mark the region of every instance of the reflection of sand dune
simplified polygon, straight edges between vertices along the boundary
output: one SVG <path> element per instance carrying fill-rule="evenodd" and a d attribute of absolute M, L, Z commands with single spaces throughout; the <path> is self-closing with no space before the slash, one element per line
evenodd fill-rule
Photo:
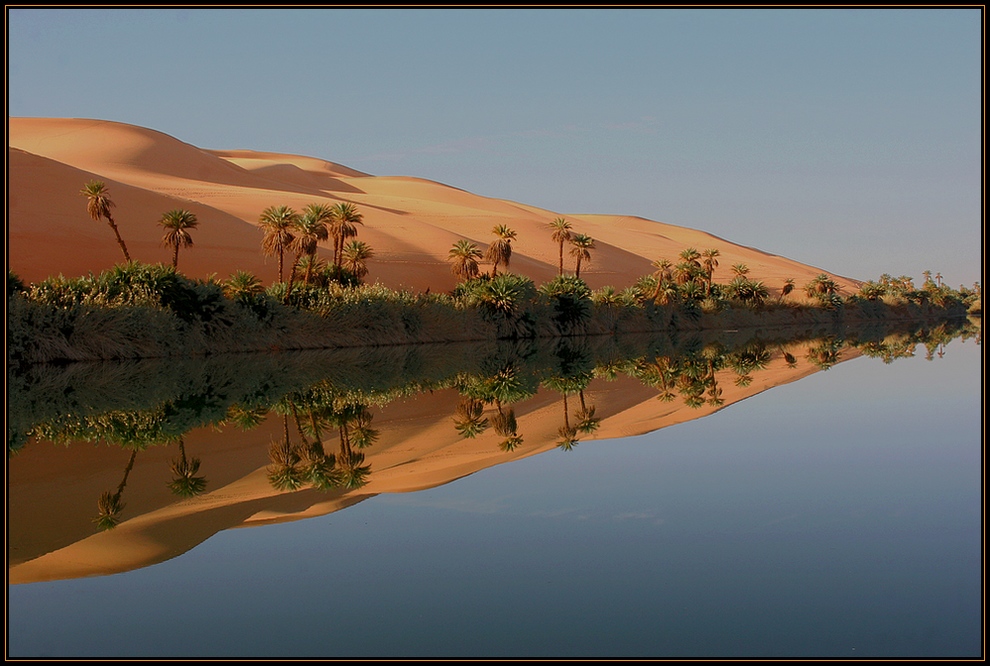
<path fill-rule="evenodd" d="M 221 530 L 326 515 L 378 494 L 411 492 L 441 485 L 492 466 L 545 452 L 549 455 L 580 455 L 580 448 L 569 453 L 554 451 L 563 419 L 563 395 L 542 388 L 533 398 L 513 405 L 524 442 L 510 453 L 499 449 L 501 437 L 490 429 L 475 439 L 461 439 L 455 431 L 452 418 L 460 396 L 452 390 L 430 392 L 373 409 L 373 427 L 381 431 L 379 440 L 365 452 L 372 471 L 367 485 L 359 490 L 324 493 L 311 489 L 280 493 L 267 481 L 268 444 L 281 433 L 281 418 L 271 416 L 263 426 L 244 432 L 229 427 L 223 434 L 212 428 L 197 429 L 184 437 L 187 454 L 202 459 L 201 473 L 209 480 L 208 493 L 182 501 L 169 492 L 169 461 L 177 457 L 177 446 L 154 446 L 138 453 L 123 494 L 125 506 L 120 524 L 111 531 L 97 533 L 93 521 L 97 512 L 96 501 L 102 492 L 116 488 L 131 453 L 116 446 L 80 444 L 64 447 L 44 442 L 31 443 L 8 461 L 8 532 L 9 582 L 19 583 L 109 574 L 147 566 L 182 554 Z M 688 408 L 681 399 L 666 403 L 656 400 L 657 390 L 625 376 L 613 381 L 594 379 L 582 396 L 602 420 L 596 433 L 580 437 L 583 442 L 642 434 L 700 417 L 765 390 L 810 375 L 818 369 L 803 357 L 803 349 L 792 349 L 798 364 L 792 368 L 776 353 L 767 369 L 755 372 L 750 385 L 738 387 L 730 370 L 715 375 L 722 390 L 723 407 Z M 577 412 L 580 396 L 567 396 L 570 418 Z M 337 440 L 327 435 L 327 449 L 333 451 Z"/>
<path fill-rule="evenodd" d="M 312 202 L 352 201 L 365 216 L 359 237 L 375 248 L 376 258 L 369 263 L 369 280 L 417 289 L 450 290 L 454 284 L 446 255 L 453 242 L 464 237 L 485 246 L 491 241 L 493 225 L 506 224 L 517 231 L 510 268 L 542 283 L 556 275 L 557 247 L 550 240 L 547 225 L 558 213 L 508 201 L 483 197 L 443 184 L 410 177 L 374 177 L 334 163 L 310 157 L 237 150 L 204 150 L 152 130 L 113 122 L 80 119 L 10 118 L 8 144 L 8 234 L 10 269 L 29 282 L 54 274 L 79 275 L 104 270 L 122 259 L 109 229 L 89 219 L 79 189 L 93 177 L 105 181 L 115 203 L 115 219 L 133 258 L 150 263 L 169 261 L 156 221 L 170 208 L 188 208 L 201 222 L 193 237 L 195 246 L 181 255 L 180 270 L 199 279 L 213 273 L 223 278 L 240 268 L 259 275 L 266 283 L 276 278 L 276 263 L 261 256 L 258 217 L 267 206 L 284 204 L 300 209 Z M 721 250 L 717 280 L 727 281 L 732 264 L 743 263 L 773 291 L 792 277 L 800 287 L 822 270 L 688 229 L 637 218 L 596 215 L 568 215 L 576 230 L 595 237 L 597 249 L 581 273 L 594 289 L 608 284 L 621 289 L 653 270 L 650 263 L 662 256 L 676 262 L 678 253 L 688 247 Z M 855 281 L 834 276 L 846 288 Z M 326 257 L 328 243 L 320 251 Z"/>

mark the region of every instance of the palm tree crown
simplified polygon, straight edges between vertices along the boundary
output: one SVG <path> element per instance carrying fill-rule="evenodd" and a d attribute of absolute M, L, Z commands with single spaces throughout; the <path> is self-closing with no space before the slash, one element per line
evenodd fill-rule
<path fill-rule="evenodd" d="M 198 227 L 197 217 L 192 212 L 182 209 L 174 209 L 164 213 L 159 223 L 165 230 L 162 240 L 162 247 L 169 247 L 173 249 L 173 259 L 172 264 L 173 268 L 177 267 L 179 247 L 190 247 L 194 244 L 189 230 Z"/>

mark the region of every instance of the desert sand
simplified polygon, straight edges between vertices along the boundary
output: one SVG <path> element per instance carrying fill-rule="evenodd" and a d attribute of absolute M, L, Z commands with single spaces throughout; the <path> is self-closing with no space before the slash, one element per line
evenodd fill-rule
<path fill-rule="evenodd" d="M 855 280 L 691 229 L 639 218 L 616 215 L 586 215 L 541 209 L 515 202 L 479 196 L 452 186 L 407 176 L 373 176 L 318 158 L 243 150 L 207 150 L 150 129 L 100 120 L 53 118 L 10 118 L 8 144 L 8 268 L 31 283 L 52 275 L 76 276 L 97 273 L 123 260 L 109 227 L 88 217 L 81 187 L 92 178 L 104 181 L 115 205 L 114 218 L 133 259 L 150 263 L 170 263 L 170 251 L 161 246 L 160 216 L 175 207 L 190 210 L 199 220 L 193 247 L 181 250 L 178 269 L 194 279 L 214 274 L 222 280 L 238 269 L 253 272 L 267 284 L 277 279 L 277 260 L 261 254 L 258 218 L 266 207 L 285 204 L 299 210 L 311 203 L 352 202 L 364 216 L 358 238 L 375 249 L 366 280 L 398 289 L 448 291 L 456 284 L 446 255 L 455 241 L 466 238 L 486 248 L 498 223 L 517 231 L 509 270 L 526 275 L 539 284 L 556 276 L 558 255 L 546 224 L 560 216 L 596 241 L 591 261 L 583 263 L 581 274 L 592 288 L 631 286 L 640 276 L 654 272 L 651 262 L 664 257 L 676 263 L 679 252 L 689 247 L 721 251 L 714 280 L 728 282 L 733 264 L 746 263 L 752 279 L 763 281 L 774 295 L 788 277 L 795 280 L 794 298 L 800 298 L 801 287 L 818 274 L 827 273 L 848 293 L 859 287 Z M 331 244 L 323 243 L 319 253 L 326 259 Z M 565 267 L 573 271 L 573 260 L 565 256 Z"/>

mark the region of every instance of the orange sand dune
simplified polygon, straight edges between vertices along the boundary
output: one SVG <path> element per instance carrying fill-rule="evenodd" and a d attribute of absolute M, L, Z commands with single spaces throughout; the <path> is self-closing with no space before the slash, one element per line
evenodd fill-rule
<path fill-rule="evenodd" d="M 499 464 L 537 455 L 578 455 L 588 441 L 639 435 L 702 417 L 768 389 L 799 380 L 819 370 L 805 359 L 790 367 L 779 349 L 766 369 L 756 372 L 749 386 L 736 386 L 731 370 L 716 375 L 725 405 L 690 408 L 681 400 L 658 402 L 657 390 L 625 376 L 614 381 L 595 379 L 581 395 L 569 394 L 567 408 L 572 424 L 582 399 L 602 421 L 595 434 L 581 435 L 578 452 L 554 451 L 564 419 L 564 396 L 542 388 L 532 399 L 513 405 L 523 443 L 509 453 L 498 448 L 502 437 L 490 429 L 474 439 L 461 439 L 452 422 L 459 397 L 454 390 L 430 392 L 373 409 L 373 427 L 381 431 L 378 441 L 364 452 L 372 471 L 364 488 L 323 493 L 308 487 L 292 492 L 276 491 L 267 479 L 268 444 L 281 436 L 282 419 L 272 415 L 263 426 L 244 432 L 229 426 L 223 434 L 212 428 L 199 428 L 183 438 L 187 455 L 202 459 L 201 473 L 209 479 L 208 492 L 190 499 L 176 498 L 166 486 L 171 477 L 169 462 L 178 456 L 177 445 L 153 446 L 137 453 L 125 486 L 123 521 L 113 530 L 98 533 L 93 523 L 100 494 L 117 488 L 132 452 L 118 447 L 77 442 L 67 447 L 46 442 L 32 442 L 8 461 L 8 581 L 13 584 L 116 573 L 151 565 L 184 553 L 220 531 L 329 514 L 381 493 L 411 492 L 439 486 Z M 804 358 L 804 345 L 786 346 L 796 358 Z M 336 438 L 327 433 L 326 450 L 335 451 Z M 857 352 L 844 352 L 843 360 L 854 358 Z"/>
<path fill-rule="evenodd" d="M 375 248 L 368 279 L 396 288 L 448 290 L 455 286 L 446 257 L 453 242 L 466 237 L 484 247 L 492 240 L 491 227 L 503 223 L 518 232 L 509 269 L 542 283 L 556 275 L 558 255 L 546 225 L 557 216 L 569 219 L 576 230 L 597 240 L 591 261 L 582 265 L 582 275 L 593 288 L 609 285 L 622 289 L 653 270 L 650 263 L 661 257 L 674 260 L 685 247 L 720 250 L 716 280 L 728 281 L 732 264 L 747 263 L 752 279 L 764 280 L 773 293 L 789 277 L 800 286 L 824 271 L 697 231 L 637 218 L 599 215 L 569 215 L 503 200 L 478 196 L 452 186 L 410 177 L 373 176 L 318 158 L 243 150 L 204 150 L 150 129 L 100 120 L 45 118 L 10 118 L 8 144 L 8 268 L 29 282 L 55 274 L 71 276 L 102 271 L 123 259 L 108 226 L 89 219 L 80 190 L 89 179 L 104 180 L 115 203 L 115 220 L 133 258 L 144 262 L 170 262 L 169 251 L 161 247 L 158 220 L 169 208 L 187 208 L 196 214 L 200 223 L 193 235 L 195 245 L 180 252 L 179 269 L 199 279 L 215 273 L 222 279 L 238 269 L 251 271 L 267 282 L 277 279 L 277 261 L 261 256 L 258 218 L 265 207 L 284 204 L 299 209 L 310 203 L 352 201 L 365 218 L 358 237 Z M 855 280 L 831 275 L 847 292 L 858 288 Z M 565 267 L 573 271 L 573 260 L 566 257 Z M 325 259 L 330 245 L 325 243 L 320 251 Z"/>

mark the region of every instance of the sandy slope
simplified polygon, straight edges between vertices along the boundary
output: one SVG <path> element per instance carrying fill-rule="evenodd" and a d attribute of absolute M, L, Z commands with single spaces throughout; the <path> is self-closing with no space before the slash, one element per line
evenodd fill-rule
<path fill-rule="evenodd" d="M 261 256 L 258 217 L 267 206 L 284 204 L 300 209 L 309 203 L 351 201 L 365 217 L 359 236 L 376 250 L 368 279 L 398 288 L 448 290 L 454 286 L 446 254 L 455 241 L 465 237 L 484 247 L 492 240 L 491 227 L 503 223 L 517 231 L 510 268 L 541 283 L 556 275 L 557 247 L 550 239 L 546 224 L 559 215 L 569 219 L 576 230 L 597 240 L 592 262 L 582 265 L 582 274 L 593 288 L 609 285 L 622 289 L 653 270 L 650 263 L 659 258 L 675 259 L 686 247 L 720 250 L 716 281 L 728 281 L 732 264 L 744 263 L 751 268 L 750 278 L 764 280 L 773 292 L 789 277 L 800 287 L 822 270 L 693 230 L 631 217 L 569 214 L 476 195 L 447 185 L 406 176 L 373 176 L 317 158 L 240 150 L 205 150 L 149 129 L 99 120 L 44 118 L 10 118 L 8 144 L 8 228 L 9 268 L 29 282 L 54 274 L 79 275 L 103 270 L 123 258 L 107 225 L 90 220 L 80 190 L 89 179 L 104 180 L 115 203 L 115 219 L 133 258 L 149 262 L 169 262 L 170 252 L 160 246 L 161 231 L 156 222 L 166 210 L 185 207 L 196 214 L 201 224 L 194 234 L 194 247 L 180 251 L 179 269 L 201 279 L 214 272 L 222 279 L 238 268 L 254 272 L 267 282 L 276 279 L 276 260 Z M 832 276 L 847 289 L 855 287 L 855 280 Z"/>
<path fill-rule="evenodd" d="M 178 455 L 176 445 L 150 447 L 137 454 L 125 487 L 123 521 L 112 531 L 98 532 L 93 523 L 100 493 L 117 488 L 131 452 L 113 445 L 77 443 L 67 447 L 35 441 L 8 461 L 8 571 L 10 584 L 118 573 L 167 560 L 189 550 L 219 531 L 329 514 L 381 493 L 411 492 L 441 485 L 490 467 L 535 455 L 577 455 L 590 442 L 642 434 L 704 416 L 775 386 L 794 382 L 817 371 L 817 367 L 804 359 L 806 344 L 788 348 L 800 361 L 790 368 L 778 350 L 767 369 L 754 373 L 750 386 L 736 386 L 731 370 L 716 375 L 725 405 L 690 408 L 679 398 L 672 402 L 657 401 L 657 390 L 624 376 L 614 381 L 594 380 L 582 396 L 603 421 L 594 435 L 582 435 L 578 449 L 569 453 L 555 450 L 563 420 L 563 395 L 543 389 L 529 400 L 514 405 L 523 444 L 511 453 L 499 450 L 500 437 L 490 429 L 475 439 L 459 438 L 452 421 L 459 398 L 453 390 L 426 393 L 374 409 L 373 427 L 380 431 L 380 439 L 364 453 L 372 469 L 368 485 L 358 490 L 323 493 L 306 487 L 294 492 L 279 492 L 267 481 L 268 444 L 281 434 L 281 418 L 272 416 L 260 427 L 244 432 L 229 426 L 223 434 L 210 427 L 192 431 L 184 438 L 187 455 L 202 459 L 201 473 L 209 479 L 208 493 L 191 499 L 176 498 L 166 487 L 171 475 L 168 463 Z M 580 395 L 568 396 L 570 419 L 578 411 Z M 335 451 L 336 437 L 326 437 L 327 451 Z"/>

